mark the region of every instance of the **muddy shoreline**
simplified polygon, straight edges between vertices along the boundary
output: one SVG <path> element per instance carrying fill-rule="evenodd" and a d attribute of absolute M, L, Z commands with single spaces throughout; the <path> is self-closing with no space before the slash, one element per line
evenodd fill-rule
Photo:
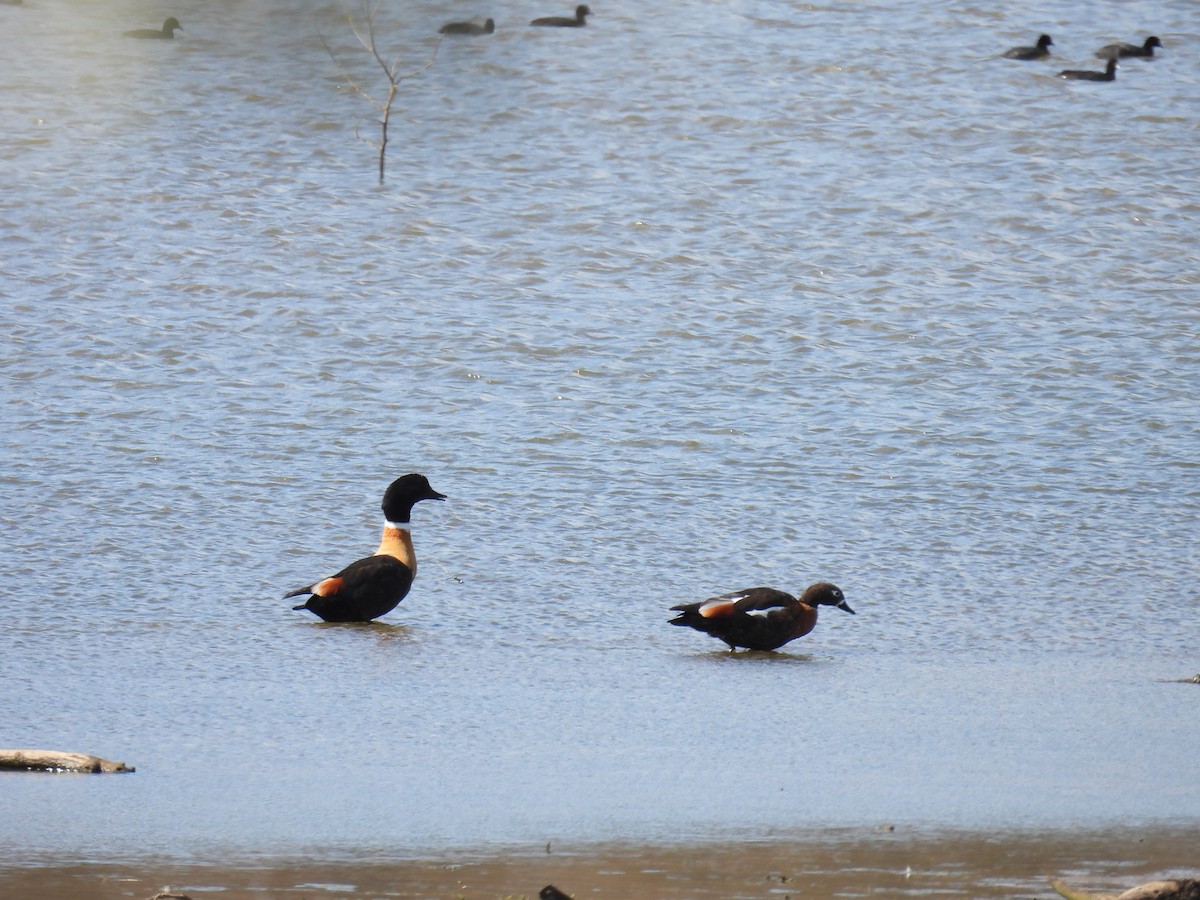
<path fill-rule="evenodd" d="M 1057 877 L 1091 890 L 1122 890 L 1158 877 L 1197 875 L 1200 825 L 1057 832 L 932 833 L 899 827 L 807 833 L 775 838 L 667 846 L 555 845 L 490 852 L 466 851 L 421 859 L 381 858 L 312 860 L 245 856 L 244 861 L 214 860 L 77 863 L 51 860 L 29 865 L 9 860 L 0 863 L 0 897 L 26 900 L 150 898 L 168 886 L 193 897 L 248 898 L 460 898 L 464 900 L 533 897 L 550 882 L 577 898 L 755 898 L 822 897 L 1053 898 L 1049 880 Z"/>

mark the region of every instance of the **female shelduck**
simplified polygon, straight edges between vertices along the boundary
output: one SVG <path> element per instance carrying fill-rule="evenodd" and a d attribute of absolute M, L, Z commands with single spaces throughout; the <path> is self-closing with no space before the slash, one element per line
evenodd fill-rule
<path fill-rule="evenodd" d="M 722 640 L 734 651 L 739 647 L 752 650 L 771 651 L 812 631 L 817 622 L 819 605 L 831 605 L 854 615 L 854 610 L 849 607 L 840 588 L 828 582 L 821 582 L 809 586 L 798 599 L 778 589 L 761 587 L 738 591 L 709 599 L 702 602 L 671 607 L 680 614 L 669 622 L 675 625 L 688 626 Z"/>
<path fill-rule="evenodd" d="M 444 500 L 445 496 L 432 488 L 424 474 L 408 474 L 394 481 L 383 495 L 382 507 L 385 517 L 381 542 L 374 555 L 355 561 L 335 575 L 286 593 L 284 599 L 307 594 L 311 595 L 305 603 L 295 606 L 295 610 L 307 609 L 328 622 L 366 622 L 384 615 L 394 609 L 409 592 L 417 566 L 411 538 L 410 516 L 412 507 L 421 500 Z"/>

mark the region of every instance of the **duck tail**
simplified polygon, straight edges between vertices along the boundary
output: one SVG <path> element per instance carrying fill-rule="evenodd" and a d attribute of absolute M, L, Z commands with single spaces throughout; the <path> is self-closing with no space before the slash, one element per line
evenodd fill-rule
<path fill-rule="evenodd" d="M 694 609 L 690 609 L 686 607 L 673 607 L 671 611 L 677 611 L 678 614 L 673 618 L 669 620 L 669 624 L 680 626 L 692 626 L 696 617 Z"/>

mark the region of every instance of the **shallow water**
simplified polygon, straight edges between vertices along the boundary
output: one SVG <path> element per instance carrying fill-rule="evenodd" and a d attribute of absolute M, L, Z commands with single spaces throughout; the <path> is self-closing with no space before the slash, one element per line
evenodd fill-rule
<path fill-rule="evenodd" d="M 0 853 L 12 860 L 243 853 L 398 854 L 556 839 L 673 841 L 885 822 L 972 829 L 1197 821 L 1200 804 L 1196 686 L 1167 682 L 1196 673 L 1198 456 L 1197 37 L 1191 3 L 1065 4 L 1049 22 L 1026 3 L 1003 10 L 906 3 L 678 5 L 655 16 L 619 0 L 577 32 L 521 28 L 540 8 L 446 9 L 430 2 L 380 11 L 377 30 L 408 72 L 430 61 L 439 24 L 479 12 L 496 17 L 494 37 L 442 43 L 432 68 L 400 87 L 385 187 L 376 184 L 369 106 L 346 85 L 380 83 L 332 4 L 186 3 L 172 7 L 185 29 L 174 42 L 129 42 L 119 32 L 161 18 L 143 7 L 34 1 L 0 9 L 0 246 L 4 467 L 0 564 L 9 585 L 0 678 L 7 687 L 0 744 L 90 751 L 138 766 L 127 778 L 1 776 Z M 375 626 L 322 626 L 278 596 L 375 549 L 382 488 L 404 471 L 424 471 L 449 502 L 416 507 L 417 584 L 402 606 Z M 819 578 L 840 583 L 858 616 L 826 610 L 816 631 L 781 654 L 731 657 L 711 638 L 666 626 L 668 606 L 759 583 L 797 590 Z M 1127 61 L 1114 84 L 1062 84 L 1053 73 L 1149 26 L 1167 46 L 1155 62 Z M 1058 54 L 1043 64 L 989 58 L 1046 30 Z"/>

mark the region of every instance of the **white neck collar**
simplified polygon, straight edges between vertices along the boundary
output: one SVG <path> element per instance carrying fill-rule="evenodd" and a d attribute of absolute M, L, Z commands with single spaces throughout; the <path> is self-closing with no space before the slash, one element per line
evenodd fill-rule
<path fill-rule="evenodd" d="M 394 522 L 385 520 L 385 529 L 396 529 L 400 530 L 411 531 L 411 526 L 410 522 Z"/>

